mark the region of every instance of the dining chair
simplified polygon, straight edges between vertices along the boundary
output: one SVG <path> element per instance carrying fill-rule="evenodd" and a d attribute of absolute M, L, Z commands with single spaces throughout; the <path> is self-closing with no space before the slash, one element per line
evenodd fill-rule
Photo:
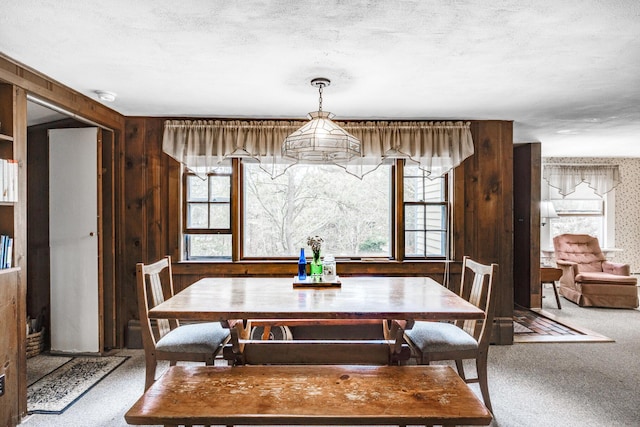
<path fill-rule="evenodd" d="M 204 362 L 208 365 L 213 365 L 215 358 L 229 339 L 229 330 L 224 328 L 218 323 L 210 322 L 185 324 L 181 325 L 178 320 L 160 319 L 150 319 L 148 313 L 150 309 L 163 302 L 174 294 L 171 260 L 169 255 L 151 264 L 137 263 L 136 268 L 138 303 L 143 345 L 145 353 L 146 372 L 145 377 L 145 392 L 154 382 L 158 360 L 169 360 L 171 367 L 180 361 Z"/>
<path fill-rule="evenodd" d="M 416 321 L 412 329 L 406 330 L 404 336 L 418 364 L 428 365 L 431 361 L 454 360 L 459 375 L 466 383 L 479 383 L 482 396 L 486 407 L 492 411 L 487 378 L 487 358 L 491 335 L 494 314 L 495 292 L 493 281 L 497 274 L 498 264 L 484 265 L 464 256 L 460 290 L 460 296 L 467 300 L 484 311 L 484 318 L 480 320 L 458 320 L 453 323 L 443 322 Z M 463 363 L 464 359 L 475 359 L 477 378 L 467 378 L 464 371 Z"/>

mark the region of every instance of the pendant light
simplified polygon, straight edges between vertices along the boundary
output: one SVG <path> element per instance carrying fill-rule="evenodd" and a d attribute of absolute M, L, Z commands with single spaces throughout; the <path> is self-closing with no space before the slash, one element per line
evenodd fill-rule
<path fill-rule="evenodd" d="M 311 85 L 318 88 L 319 94 L 319 110 L 308 114 L 310 121 L 287 137 L 284 141 L 282 147 L 282 155 L 302 163 L 345 163 L 353 158 L 362 156 L 360 141 L 331 120 L 335 116 L 331 113 L 322 111 L 322 98 L 323 88 L 330 85 L 330 80 L 326 78 L 315 78 L 311 80 Z"/>

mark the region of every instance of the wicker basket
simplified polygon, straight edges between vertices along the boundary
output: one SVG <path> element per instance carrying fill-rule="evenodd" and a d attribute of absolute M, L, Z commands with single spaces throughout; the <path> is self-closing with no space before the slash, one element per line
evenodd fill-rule
<path fill-rule="evenodd" d="M 44 347 L 44 334 L 45 330 L 44 327 L 41 331 L 37 332 L 27 335 L 26 344 L 26 357 L 29 358 L 35 356 L 39 354 L 43 351 Z"/>

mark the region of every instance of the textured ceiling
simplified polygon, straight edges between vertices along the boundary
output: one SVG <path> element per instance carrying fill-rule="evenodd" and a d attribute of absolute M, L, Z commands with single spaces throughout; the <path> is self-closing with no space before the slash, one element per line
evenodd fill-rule
<path fill-rule="evenodd" d="M 4 0 L 0 6 L 0 52 L 94 99 L 96 89 L 117 92 L 116 102 L 106 104 L 124 115 L 272 118 L 300 118 L 317 109 L 318 93 L 308 82 L 319 75 L 333 80 L 324 93 L 323 108 L 336 114 L 336 119 L 485 119 L 514 120 L 514 142 L 542 141 L 543 156 L 613 156 L 640 157 L 640 2 L 636 0 L 599 0 L 474 1 L 454 0 L 343 1 L 251 0 L 247 1 L 195 0 L 190 1 L 126 0 L 92 1 L 84 0 Z"/>

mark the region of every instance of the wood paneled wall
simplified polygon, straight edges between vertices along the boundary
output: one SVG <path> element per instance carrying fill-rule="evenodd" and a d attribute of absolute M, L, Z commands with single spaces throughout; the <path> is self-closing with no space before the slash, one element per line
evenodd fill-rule
<path fill-rule="evenodd" d="M 511 343 L 513 335 L 512 317 L 513 305 L 513 158 L 512 121 L 474 121 L 471 128 L 475 145 L 475 154 L 456 170 L 454 181 L 454 244 L 455 258 L 459 262 L 464 254 L 486 263 L 497 262 L 500 267 L 497 285 L 499 294 L 496 312 L 496 327 L 494 339 L 501 344 Z M 137 319 L 135 280 L 135 263 L 140 262 L 151 262 L 167 254 L 178 255 L 178 246 L 175 216 L 178 208 L 179 164 L 161 151 L 164 118 L 128 118 L 125 123 L 125 160 L 124 193 L 125 201 L 124 226 L 125 242 L 120 267 L 123 271 L 120 298 L 120 330 L 125 331 L 128 320 Z M 180 289 L 207 275 L 292 275 L 291 263 L 273 263 L 268 266 L 256 262 L 222 263 L 182 263 L 174 266 L 175 288 Z M 396 262 L 362 263 L 339 264 L 340 275 L 378 274 L 391 275 L 429 275 L 442 282 L 446 270 L 443 262 L 401 263 Z M 460 266 L 457 262 L 452 269 L 451 283 L 457 283 Z"/>
<path fill-rule="evenodd" d="M 513 150 L 512 121 L 475 121 L 471 127 L 475 151 L 474 156 L 464 163 L 464 191 L 454 194 L 456 206 L 464 205 L 464 224 L 459 231 L 464 234 L 464 253 L 483 263 L 497 263 L 499 267 L 497 286 L 499 290 L 497 299 L 492 341 L 503 344 L 511 344 L 513 339 Z"/>
<path fill-rule="evenodd" d="M 527 308 L 542 308 L 542 290 L 540 274 L 540 210 L 539 206 L 541 190 L 541 143 L 514 145 L 514 303 Z"/>

